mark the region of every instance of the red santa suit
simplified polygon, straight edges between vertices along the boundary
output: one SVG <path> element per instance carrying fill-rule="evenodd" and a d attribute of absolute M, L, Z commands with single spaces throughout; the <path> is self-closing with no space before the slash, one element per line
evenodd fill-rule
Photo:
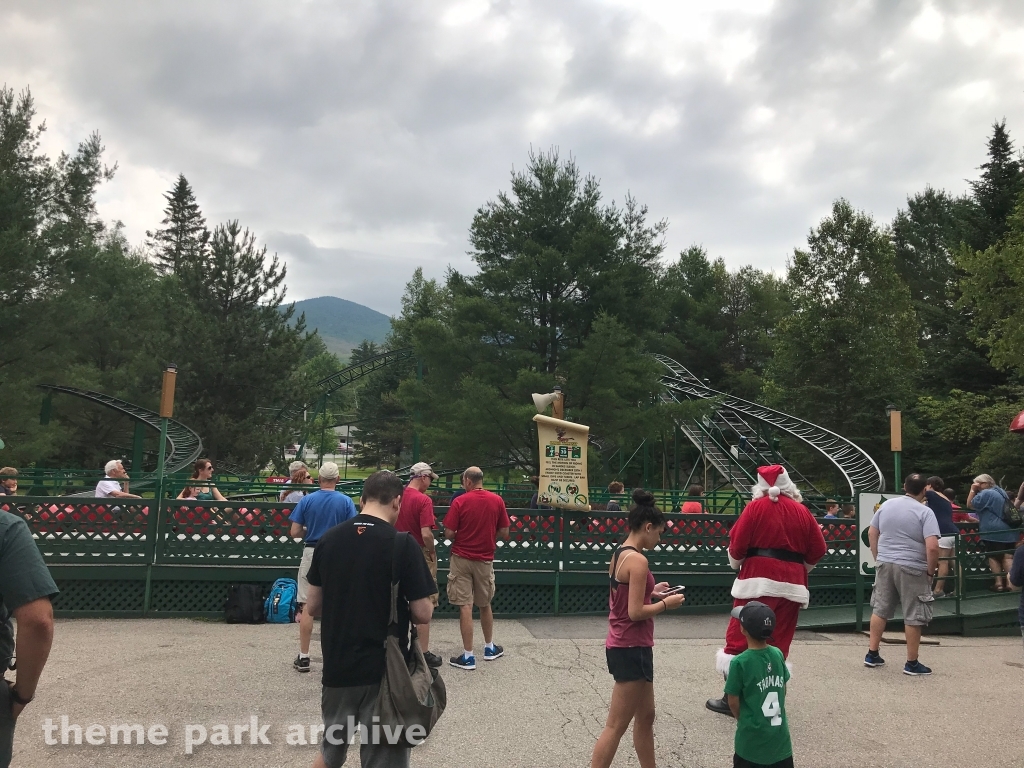
<path fill-rule="evenodd" d="M 730 530 L 729 559 L 731 566 L 739 571 L 731 592 L 736 607 L 755 599 L 769 606 L 776 613 L 776 626 L 769 643 L 778 647 L 786 658 L 795 632 L 799 609 L 807 607 L 809 600 L 808 573 L 828 550 L 819 525 L 806 507 L 799 503 L 802 499 L 799 491 L 781 465 L 758 467 L 758 483 L 753 489 L 753 497 Z M 732 618 L 727 629 L 725 647 L 717 653 L 716 668 L 727 676 L 731 659 L 748 648 L 738 620 Z"/>

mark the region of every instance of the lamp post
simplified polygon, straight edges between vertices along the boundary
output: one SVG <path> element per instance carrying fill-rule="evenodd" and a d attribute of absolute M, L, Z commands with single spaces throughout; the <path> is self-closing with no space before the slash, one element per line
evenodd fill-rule
<path fill-rule="evenodd" d="M 151 606 L 152 590 L 152 570 L 156 556 L 156 540 L 160 527 L 160 513 L 164 488 L 164 479 L 168 422 L 173 415 L 173 407 L 177 369 L 175 364 L 169 362 L 163 372 L 159 412 L 161 422 L 154 498 L 147 525 L 147 538 L 146 543 L 147 565 L 144 598 L 143 614 L 148 615 Z"/>
<path fill-rule="evenodd" d="M 167 430 L 169 420 L 173 415 L 173 407 L 177 369 L 175 364 L 171 363 L 164 368 L 159 413 L 161 421 L 160 439 L 158 453 L 156 494 L 156 502 L 158 507 L 162 495 L 165 464 Z"/>
<path fill-rule="evenodd" d="M 890 403 L 886 406 L 885 411 L 889 418 L 890 428 L 890 442 L 894 460 L 895 480 L 895 487 L 897 492 L 901 486 L 902 473 L 901 468 L 902 440 L 902 429 L 901 412 L 898 406 Z"/>

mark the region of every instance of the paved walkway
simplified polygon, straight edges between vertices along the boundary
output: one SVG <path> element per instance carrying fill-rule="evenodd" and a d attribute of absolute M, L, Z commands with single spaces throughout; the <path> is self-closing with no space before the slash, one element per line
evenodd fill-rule
<path fill-rule="evenodd" d="M 18 722 L 14 765 L 89 768 L 192 766 L 216 768 L 310 766 L 315 747 L 286 744 L 289 724 L 319 724 L 319 653 L 315 642 L 313 674 L 299 676 L 291 667 L 297 644 L 297 626 L 237 626 L 185 620 L 59 620 L 56 645 L 37 698 Z M 870 670 L 860 664 L 867 641 L 860 636 L 800 633 L 791 654 L 795 669 L 787 701 L 798 766 L 826 767 L 1024 766 L 1018 698 L 1024 687 L 1024 651 L 1019 638 L 942 638 L 940 646 L 923 648 L 922 659 L 937 671 L 930 679 L 901 675 L 903 646 L 884 646 L 887 668 Z M 433 736 L 413 753 L 413 766 L 524 768 L 588 765 L 590 752 L 606 716 L 612 682 L 604 667 L 603 620 L 580 618 L 497 622 L 497 636 L 508 656 L 470 672 L 445 667 L 450 706 Z M 705 711 L 703 701 L 722 690 L 712 664 L 724 623 L 722 617 L 660 618 L 655 656 L 658 766 L 731 766 L 733 722 Z M 42 724 L 49 717 L 59 726 L 63 714 L 70 725 L 163 724 L 169 733 L 165 746 L 46 746 Z M 185 727 L 248 724 L 252 715 L 267 725 L 268 746 L 198 746 L 185 755 Z M 434 648 L 448 655 L 459 646 L 457 622 L 444 619 L 434 627 Z M 636 766 L 627 734 L 614 766 Z M 348 764 L 359 765 L 354 750 Z"/>

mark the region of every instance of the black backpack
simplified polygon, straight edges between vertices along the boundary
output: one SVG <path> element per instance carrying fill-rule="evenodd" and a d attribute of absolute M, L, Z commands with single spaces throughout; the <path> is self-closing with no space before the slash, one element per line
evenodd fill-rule
<path fill-rule="evenodd" d="M 265 598 L 262 586 L 254 584 L 233 584 L 228 587 L 228 595 L 224 605 L 225 619 L 228 624 L 259 624 L 265 622 L 264 605 Z"/>
<path fill-rule="evenodd" d="M 1021 527 L 1023 522 L 1021 512 L 1015 507 L 1013 502 L 1009 499 L 1008 495 L 1004 492 L 1003 497 L 1002 519 L 1009 527 L 1015 529 Z"/>

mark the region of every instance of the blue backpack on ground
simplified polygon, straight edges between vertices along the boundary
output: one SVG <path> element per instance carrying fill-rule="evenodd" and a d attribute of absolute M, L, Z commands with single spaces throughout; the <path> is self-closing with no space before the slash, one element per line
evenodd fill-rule
<path fill-rule="evenodd" d="M 282 578 L 274 581 L 269 595 L 264 604 L 265 619 L 269 623 L 293 623 L 295 618 L 296 610 L 297 582 L 290 578 Z"/>

